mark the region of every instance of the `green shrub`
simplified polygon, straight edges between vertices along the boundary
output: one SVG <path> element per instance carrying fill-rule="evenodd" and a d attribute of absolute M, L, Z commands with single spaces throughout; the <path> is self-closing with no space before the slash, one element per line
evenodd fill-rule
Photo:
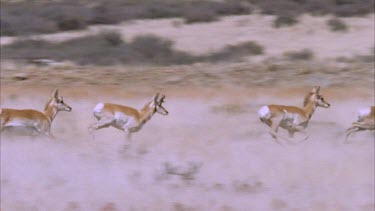
<path fill-rule="evenodd" d="M 348 30 L 348 26 L 345 23 L 345 22 L 337 18 L 334 18 L 330 19 L 326 22 L 329 27 L 331 31 L 342 31 L 344 32 Z"/>
<path fill-rule="evenodd" d="M 217 16 L 222 15 L 247 14 L 251 12 L 250 7 L 242 1 L 230 0 L 218 2 L 208 0 L 198 1 L 159 0 L 147 1 L 121 0 L 113 0 L 109 1 L 95 0 L 92 6 L 82 1 L 63 0 L 57 1 L 37 1 L 2 2 L 1 7 L 1 35 L 25 35 L 43 33 L 50 33 L 59 31 L 83 29 L 91 24 L 115 24 L 125 20 L 178 17 L 186 18 L 186 22 L 190 23 L 195 22 L 204 22 L 217 20 Z"/>
<path fill-rule="evenodd" d="M 1 2 L 1 36 L 9 36 L 28 35 L 44 33 L 51 33 L 59 31 L 83 29 L 91 24 L 114 24 L 124 21 L 134 19 L 166 18 L 173 17 L 181 17 L 185 19 L 186 23 L 205 22 L 216 21 L 221 15 L 233 15 L 250 14 L 253 8 L 257 7 L 265 14 L 274 15 L 278 17 L 274 22 L 275 27 L 289 26 L 297 23 L 296 17 L 305 13 L 309 13 L 314 15 L 331 14 L 341 17 L 360 16 L 374 12 L 374 0 L 284 0 L 280 1 L 270 0 L 226 0 L 220 1 L 204 0 L 200 1 L 158 0 L 113 0 L 109 1 L 99 0 L 94 0 L 87 4 L 88 1 L 74 1 L 70 0 L 48 1 L 32 0 L 34 1 L 25 1 Z"/>
<path fill-rule="evenodd" d="M 309 60 L 313 59 L 314 55 L 312 51 L 308 49 L 304 49 L 300 51 L 291 51 L 284 53 L 284 55 L 287 59 L 292 60 Z"/>
<path fill-rule="evenodd" d="M 279 16 L 283 16 L 287 13 L 297 16 L 305 13 L 309 13 L 314 15 L 333 14 L 339 16 L 360 16 L 374 12 L 374 0 L 284 0 L 280 1 L 270 0 L 249 0 L 247 1 L 259 8 L 265 14 L 275 15 Z"/>
<path fill-rule="evenodd" d="M 207 11 L 200 9 L 196 9 L 198 10 L 189 10 L 189 11 L 184 13 L 183 17 L 185 21 L 185 23 L 205 22 L 210 22 L 218 20 L 216 15 L 213 11 L 209 10 Z"/>
<path fill-rule="evenodd" d="M 87 26 L 85 22 L 79 19 L 73 18 L 65 18 L 63 19 L 58 21 L 57 23 L 59 30 L 64 31 L 73 30 L 77 30 L 86 28 L 86 26 Z"/>
<path fill-rule="evenodd" d="M 124 43 L 122 39 L 120 34 L 116 32 L 103 32 L 101 35 L 103 36 L 104 40 L 106 40 L 107 43 L 112 46 L 118 46 Z"/>
<path fill-rule="evenodd" d="M 295 16 L 290 16 L 284 15 L 286 16 L 279 16 L 274 20 L 273 25 L 273 26 L 277 28 L 289 26 L 296 25 L 294 24 L 298 23 L 298 21 Z"/>
<path fill-rule="evenodd" d="M 236 60 L 240 59 L 245 56 L 255 55 L 259 55 L 264 53 L 264 51 L 263 46 L 260 45 L 255 42 L 251 41 L 247 42 L 245 42 L 235 45 L 230 45 L 225 47 L 217 52 L 211 53 L 211 54 L 207 56 L 207 60 L 214 62 L 219 61 Z"/>

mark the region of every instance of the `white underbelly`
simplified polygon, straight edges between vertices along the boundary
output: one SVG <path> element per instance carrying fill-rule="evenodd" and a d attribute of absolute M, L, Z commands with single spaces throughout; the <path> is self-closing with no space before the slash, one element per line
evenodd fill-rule
<path fill-rule="evenodd" d="M 294 125 L 294 119 L 289 118 L 284 120 L 280 123 L 280 127 L 287 129 L 288 128 L 292 128 Z"/>
<path fill-rule="evenodd" d="M 293 128 L 299 125 L 303 122 L 303 120 L 298 114 L 290 113 L 289 113 L 285 111 L 284 118 L 281 122 L 280 125 L 280 127 L 287 129 L 289 128 Z"/>
<path fill-rule="evenodd" d="M 33 125 L 27 122 L 21 121 L 10 121 L 8 122 L 3 126 L 8 127 L 34 127 Z"/>
<path fill-rule="evenodd" d="M 4 125 L 4 131 L 1 132 L 9 133 L 13 135 L 18 134 L 16 135 L 21 135 L 32 136 L 38 134 L 38 133 L 34 126 L 31 124 L 27 122 L 17 121 L 10 121 L 5 124 Z"/>
<path fill-rule="evenodd" d="M 132 132 L 135 132 L 141 129 L 141 127 L 139 123 L 133 118 L 126 116 L 120 113 L 116 113 L 115 116 L 114 126 L 117 128 L 121 128 L 125 130 L 128 130 Z"/>

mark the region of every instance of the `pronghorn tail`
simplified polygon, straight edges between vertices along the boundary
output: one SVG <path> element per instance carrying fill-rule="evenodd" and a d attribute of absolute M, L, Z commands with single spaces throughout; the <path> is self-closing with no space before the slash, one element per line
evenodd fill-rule
<path fill-rule="evenodd" d="M 104 104 L 103 103 L 99 103 L 94 107 L 93 112 L 94 116 L 99 120 L 101 119 L 101 116 L 99 115 L 102 111 L 104 107 Z"/>
<path fill-rule="evenodd" d="M 269 119 L 271 118 L 271 114 L 270 110 L 268 106 L 262 106 L 258 111 L 258 115 L 261 121 L 267 124 L 270 124 L 270 120 Z"/>

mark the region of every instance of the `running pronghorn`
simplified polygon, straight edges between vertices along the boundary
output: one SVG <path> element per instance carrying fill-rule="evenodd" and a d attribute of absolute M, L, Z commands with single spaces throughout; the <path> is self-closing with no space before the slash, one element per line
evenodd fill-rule
<path fill-rule="evenodd" d="M 23 110 L 15 109 L 10 109 L 6 108 L 0 109 L 0 120 L 1 118 L 0 130 L 2 131 L 6 128 L 10 127 L 19 128 L 19 127 L 32 129 L 34 135 L 47 135 L 50 139 L 54 137 L 51 132 L 51 126 L 52 122 L 56 116 L 59 111 L 70 111 L 73 109 L 63 102 L 63 97 L 58 95 L 58 90 L 56 89 L 52 94 L 51 99 L 49 99 L 44 108 L 44 112 L 39 111 L 30 109 L 21 109 Z"/>
<path fill-rule="evenodd" d="M 258 112 L 261 121 L 270 127 L 270 133 L 274 140 L 278 143 L 280 143 L 278 138 L 282 138 L 291 141 L 290 139 L 281 137 L 277 133 L 279 127 L 280 127 L 288 131 L 289 137 L 293 138 L 295 132 L 301 132 L 305 134 L 304 140 L 308 139 L 308 135 L 306 131 L 309 121 L 314 113 L 317 107 L 329 108 L 330 104 L 326 102 L 323 98 L 323 96 L 319 94 L 320 86 L 312 88 L 314 89 L 306 95 L 304 101 L 304 107 L 302 108 L 292 106 L 276 105 L 269 105 L 261 107 Z"/>
<path fill-rule="evenodd" d="M 352 127 L 348 128 L 346 132 L 346 136 L 345 140 L 346 144 L 348 142 L 348 138 L 350 134 L 356 132 L 366 130 L 375 130 L 375 106 L 371 106 L 371 107 L 364 109 L 359 110 L 357 114 L 357 121 L 352 123 Z"/>
<path fill-rule="evenodd" d="M 146 122 L 150 120 L 155 113 L 158 113 L 163 115 L 167 115 L 168 111 L 162 106 L 166 95 L 162 95 L 159 100 L 159 93 L 152 98 L 152 100 L 145 104 L 143 108 L 139 110 L 130 107 L 109 103 L 99 103 L 95 106 L 93 110 L 93 114 L 98 121 L 90 126 L 89 130 L 91 134 L 93 131 L 112 126 L 116 128 L 125 132 L 128 143 L 127 147 L 130 146 L 131 138 L 131 134 L 139 131 Z"/>

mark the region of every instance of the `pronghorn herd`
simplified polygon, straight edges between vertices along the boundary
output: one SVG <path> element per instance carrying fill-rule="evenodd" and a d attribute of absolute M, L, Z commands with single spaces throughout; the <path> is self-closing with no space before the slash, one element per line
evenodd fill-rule
<path fill-rule="evenodd" d="M 313 114 L 318 107 L 329 108 L 330 104 L 326 102 L 320 92 L 320 87 L 314 87 L 305 97 L 303 107 L 288 106 L 282 105 L 268 105 L 261 107 L 258 111 L 258 115 L 261 121 L 270 128 L 270 133 L 274 141 L 281 143 L 279 139 L 284 139 L 291 143 L 295 133 L 299 132 L 305 135 L 302 140 L 306 140 L 309 136 L 306 129 Z M 112 126 L 125 132 L 126 138 L 130 144 L 131 138 L 131 134 L 140 131 L 143 125 L 150 120 L 155 113 L 167 115 L 168 111 L 163 106 L 165 95 L 157 94 L 139 110 L 129 107 L 121 105 L 109 103 L 99 103 L 94 107 L 93 112 L 94 117 L 99 121 L 89 126 L 89 131 L 92 135 L 94 131 Z M 19 127 L 31 129 L 34 135 L 44 135 L 50 138 L 54 137 L 51 132 L 51 124 L 59 111 L 72 111 L 71 107 L 64 103 L 63 97 L 59 95 L 58 90 L 55 90 L 46 104 L 43 112 L 30 109 L 19 110 L 19 109 L 0 108 L 0 131 L 10 127 L 16 128 Z M 358 118 L 346 132 L 345 142 L 347 142 L 349 135 L 352 133 L 365 130 L 375 130 L 375 106 L 358 111 Z M 279 126 L 288 131 L 289 138 L 283 137 L 277 134 Z"/>

